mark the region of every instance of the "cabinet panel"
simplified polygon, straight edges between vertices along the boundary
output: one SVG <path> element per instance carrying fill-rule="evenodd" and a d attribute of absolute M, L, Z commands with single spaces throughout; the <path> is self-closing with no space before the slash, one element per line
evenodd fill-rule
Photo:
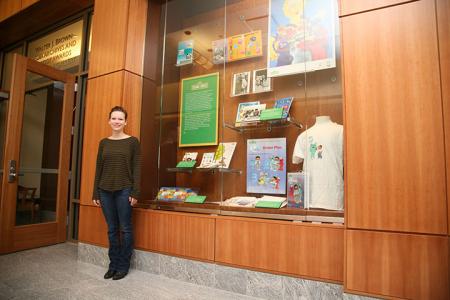
<path fill-rule="evenodd" d="M 129 14 L 128 21 L 128 29 L 127 36 L 125 69 L 137 74 L 142 75 L 143 73 L 144 47 L 146 30 L 147 16 L 147 12 L 148 0 L 130 0 Z"/>
<path fill-rule="evenodd" d="M 22 0 L 21 3 L 21 9 L 23 9 L 27 8 L 27 7 L 32 5 L 41 0 Z"/>
<path fill-rule="evenodd" d="M 334 226 L 327 226 L 292 224 L 285 222 L 257 221 L 234 218 L 230 219 L 216 219 L 216 261 L 243 267 L 247 267 L 279 272 L 313 278 L 339 282 L 343 282 L 343 263 L 344 231 L 342 227 Z"/>
<path fill-rule="evenodd" d="M 342 18 L 342 35 L 343 45 L 346 139 L 347 224 L 352 228 L 359 228 L 447 234 L 446 199 L 442 109 L 434 0 L 424 0 L 350 16 Z"/>
<path fill-rule="evenodd" d="M 345 289 L 350 292 L 362 292 L 377 295 L 410 299 L 448 299 L 449 295 L 448 258 L 448 238 L 444 236 L 432 236 L 348 230 L 346 230 L 346 274 Z"/>
<path fill-rule="evenodd" d="M 212 261 L 214 260 L 214 245 L 215 223 L 214 219 L 186 216 L 185 227 L 185 244 L 186 250 L 185 255 L 189 257 L 193 257 L 202 259 L 206 259 Z"/>
<path fill-rule="evenodd" d="M 437 8 L 438 34 L 439 44 L 440 62 L 443 108 L 444 112 L 444 123 L 446 158 L 447 182 L 447 191 L 450 191 L 450 113 L 450 0 L 444 0 L 440 1 L 437 1 Z M 450 193 L 447 196 L 448 206 L 447 204 L 448 212 L 448 216 L 450 216 Z M 449 223 L 449 233 L 450 231 L 450 221 Z"/>
<path fill-rule="evenodd" d="M 80 205 L 79 230 L 78 236 L 78 240 L 81 242 L 89 243 L 106 247 L 109 245 L 108 241 L 107 230 L 107 226 L 102 213 L 101 208 L 93 206 Z"/>
<path fill-rule="evenodd" d="M 367 0 L 363 1 L 359 0 L 341 0 L 340 11 L 340 16 L 345 15 L 357 13 L 364 11 L 380 8 L 387 6 L 408 2 L 408 0 Z"/>
<path fill-rule="evenodd" d="M 88 80 L 86 103 L 84 133 L 82 171 L 82 182 L 80 200 L 82 204 L 88 205 L 92 205 L 92 194 L 95 172 L 97 153 L 99 141 L 103 138 L 111 135 L 111 129 L 108 123 L 108 115 L 112 107 L 119 104 L 123 94 L 124 71 L 121 71 Z"/>

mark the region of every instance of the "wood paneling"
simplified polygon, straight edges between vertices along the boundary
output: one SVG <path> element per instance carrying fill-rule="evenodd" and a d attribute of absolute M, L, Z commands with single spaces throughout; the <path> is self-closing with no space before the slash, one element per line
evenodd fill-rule
<path fill-rule="evenodd" d="M 215 218 L 206 216 L 191 214 L 176 213 L 143 209 L 134 209 L 135 241 L 135 246 L 140 249 L 160 252 L 168 254 L 194 258 L 211 261 L 214 261 L 214 230 Z"/>
<path fill-rule="evenodd" d="M 107 227 L 101 208 L 93 206 L 80 205 L 79 230 L 78 235 L 78 239 L 80 242 L 89 243 L 106 247 L 108 247 Z"/>
<path fill-rule="evenodd" d="M 90 58 L 89 75 L 90 78 L 124 69 L 142 75 L 143 71 L 143 58 L 147 9 L 147 1 L 143 0 L 121 0 L 115 1 L 113 6 L 109 0 L 97 0 L 95 3 L 92 30 L 92 42 Z"/>
<path fill-rule="evenodd" d="M 440 63 L 441 79 L 444 123 L 446 158 L 447 182 L 447 196 L 448 220 L 450 217 L 450 0 L 444 0 L 440 1 L 437 1 L 437 9 L 438 35 L 439 43 Z M 448 231 L 450 234 L 450 222 L 448 222 Z"/>
<path fill-rule="evenodd" d="M 140 75 L 144 74 L 143 73 L 144 51 L 144 46 L 145 40 L 147 19 L 148 0 L 130 0 L 128 23 L 126 58 L 125 65 L 125 69 Z"/>
<path fill-rule="evenodd" d="M 124 69 L 125 64 L 128 23 L 129 0 L 119 0 L 114 2 L 114 6 L 109 0 L 96 0 L 95 2 L 92 29 L 92 39 L 89 69 L 89 77 L 95 77 L 104 74 Z"/>
<path fill-rule="evenodd" d="M 21 9 L 21 2 L 16 0 L 3 0 L 1 1 L 0 2 L 0 22 L 19 12 Z"/>
<path fill-rule="evenodd" d="M 16 251 L 27 249 L 35 248 L 63 242 L 65 241 L 65 235 L 63 240 L 61 240 L 59 232 L 58 223 L 54 222 L 50 223 L 47 223 L 31 225 L 26 226 L 14 227 L 13 232 L 13 243 L 12 248 Z"/>
<path fill-rule="evenodd" d="M 355 228 L 447 234 L 445 174 L 441 95 L 434 0 L 424 0 L 342 18 L 342 44 L 345 76 L 346 153 L 347 219 L 348 227 Z"/>
<path fill-rule="evenodd" d="M 22 0 L 21 3 L 21 9 L 23 9 L 27 8 L 27 7 L 32 5 L 40 1 L 41 0 Z"/>
<path fill-rule="evenodd" d="M 128 113 L 128 117 L 127 124 L 125 128 L 126 133 L 135 136 L 139 138 L 141 133 L 140 131 L 141 117 L 142 96 L 143 82 L 143 77 L 137 75 L 129 72 L 124 72 L 123 92 L 121 105 L 126 109 Z"/>
<path fill-rule="evenodd" d="M 286 222 L 263 220 L 250 220 L 243 218 L 217 218 L 216 223 L 216 261 L 243 267 L 247 267 L 296 275 L 305 277 L 338 282 L 343 282 L 344 229 L 342 226 L 311 225 L 297 224 Z"/>
<path fill-rule="evenodd" d="M 98 146 L 100 140 L 105 137 L 109 136 L 111 132 L 111 128 L 108 124 L 108 115 L 112 107 L 116 105 L 120 105 L 123 97 L 124 71 L 122 71 L 88 80 L 86 103 L 84 133 L 82 170 L 82 180 L 80 200 L 82 204 L 92 204 L 92 193 L 95 174 L 95 170 Z"/>
<path fill-rule="evenodd" d="M 362 231 L 346 230 L 346 278 L 345 287 L 348 292 L 363 292 L 381 296 L 397 297 L 407 299 L 449 299 L 448 254 L 448 238 L 443 236 L 419 235 Z"/>
<path fill-rule="evenodd" d="M 340 0 L 340 16 L 345 15 L 357 13 L 365 11 L 384 7 L 404 3 L 412 0 L 363 0 L 365 1 L 357 0 Z"/>

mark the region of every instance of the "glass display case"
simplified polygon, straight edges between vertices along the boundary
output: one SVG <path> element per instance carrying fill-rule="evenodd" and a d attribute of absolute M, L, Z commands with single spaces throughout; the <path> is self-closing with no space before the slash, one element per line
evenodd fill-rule
<path fill-rule="evenodd" d="M 150 206 L 154 208 L 217 214 L 308 221 L 343 222 L 343 117 L 338 16 L 337 0 L 306 1 L 294 0 L 193 1 L 173 0 L 162 5 L 160 31 L 162 62 L 156 112 L 159 132 L 158 167 L 158 190 L 153 192 Z"/>

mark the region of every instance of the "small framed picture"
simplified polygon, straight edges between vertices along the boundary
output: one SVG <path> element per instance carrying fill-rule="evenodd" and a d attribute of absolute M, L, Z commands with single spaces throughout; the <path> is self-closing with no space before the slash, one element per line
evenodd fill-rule
<path fill-rule="evenodd" d="M 245 72 L 233 74 L 232 91 L 232 96 L 237 96 L 247 94 L 251 93 L 250 92 L 250 78 L 251 74 L 249 70 L 248 72 Z"/>
<path fill-rule="evenodd" d="M 267 69 L 261 69 L 257 70 L 253 70 L 253 93 L 260 93 L 270 91 L 272 90 L 272 79 L 267 76 Z"/>

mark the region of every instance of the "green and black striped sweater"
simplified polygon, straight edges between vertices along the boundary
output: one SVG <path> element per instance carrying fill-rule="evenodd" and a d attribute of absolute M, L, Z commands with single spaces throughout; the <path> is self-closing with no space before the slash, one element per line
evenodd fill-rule
<path fill-rule="evenodd" d="M 141 154 L 139 140 L 135 137 L 131 136 L 127 138 L 115 140 L 107 138 L 102 139 L 99 144 L 96 166 L 96 171 L 93 194 L 93 199 L 100 199 L 99 190 L 114 191 L 121 190 L 127 188 L 131 188 L 130 196 L 134 198 L 139 198 L 140 192 L 140 184 Z"/>

